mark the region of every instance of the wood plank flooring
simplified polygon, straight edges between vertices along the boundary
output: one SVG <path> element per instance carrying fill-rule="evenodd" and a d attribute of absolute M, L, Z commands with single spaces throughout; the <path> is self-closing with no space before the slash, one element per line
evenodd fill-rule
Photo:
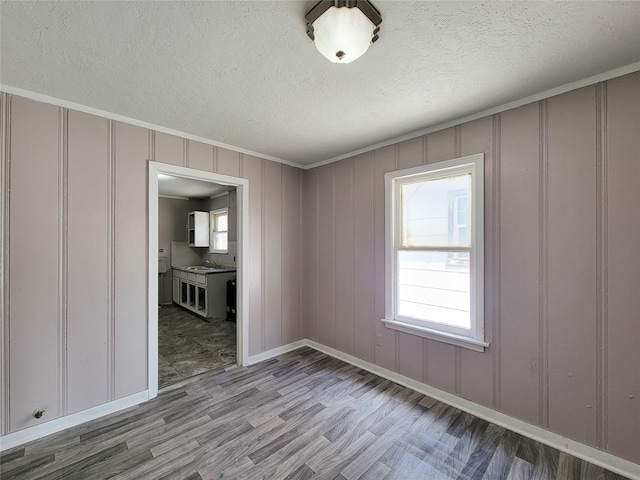
<path fill-rule="evenodd" d="M 209 372 L 164 389 L 157 398 L 144 404 L 35 441 L 5 452 L 1 456 L 0 473 L 1 479 L 63 479 L 67 480 L 114 479 L 248 479 L 347 480 L 364 479 L 557 480 L 570 479 L 618 480 L 622 477 L 492 424 L 307 347 L 251 367 Z"/>
<path fill-rule="evenodd" d="M 212 318 L 204 319 L 186 310 L 175 305 L 166 305 L 158 310 L 158 362 L 159 374 L 158 383 L 161 388 L 197 375 L 224 367 L 236 364 L 236 323 L 222 318 Z"/>

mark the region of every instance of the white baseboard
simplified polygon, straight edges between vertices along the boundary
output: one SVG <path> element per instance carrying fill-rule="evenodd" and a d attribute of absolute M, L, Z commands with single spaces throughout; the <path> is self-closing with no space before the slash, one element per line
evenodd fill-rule
<path fill-rule="evenodd" d="M 252 365 L 292 351 L 308 345 L 308 341 L 304 339 L 285 345 L 248 357 L 248 362 L 247 360 L 246 366 Z"/>
<path fill-rule="evenodd" d="M 48 422 L 9 434 L 0 437 L 0 452 L 43 437 L 109 414 L 113 413 L 149 400 L 149 390 L 142 392 L 79 412 L 52 420 Z M 252 365 L 291 351 L 307 345 L 307 340 L 301 340 L 249 357 L 246 365 Z"/>
<path fill-rule="evenodd" d="M 0 437 L 0 451 L 7 450 L 20 445 L 66 429 L 103 416 L 137 405 L 149 399 L 148 390 L 113 401 L 72 414 L 52 420 L 48 422 L 22 430 Z"/>
<path fill-rule="evenodd" d="M 428 396 L 490 422 L 596 465 L 634 480 L 640 480 L 640 465 L 620 458 L 608 453 L 573 440 L 484 406 L 475 403 L 400 374 L 311 340 L 306 340 L 306 345 L 310 347 L 387 379 Z"/>
<path fill-rule="evenodd" d="M 248 357 L 247 366 L 255 364 L 306 346 L 373 373 L 490 422 L 596 465 L 634 480 L 640 480 L 640 465 L 623 459 L 534 425 L 428 385 L 400 374 L 311 340 L 304 339 Z M 139 404 L 149 399 L 148 390 L 124 398 L 36 426 L 0 437 L 0 452 L 30 441 L 43 437 L 120 410 Z"/>

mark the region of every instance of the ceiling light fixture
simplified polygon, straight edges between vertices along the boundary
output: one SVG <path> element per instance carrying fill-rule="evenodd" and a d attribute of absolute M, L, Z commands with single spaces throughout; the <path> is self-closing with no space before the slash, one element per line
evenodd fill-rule
<path fill-rule="evenodd" d="M 307 23 L 307 34 L 314 42 L 319 52 L 333 63 L 349 63 L 355 60 L 365 53 L 371 44 L 377 40 L 382 20 L 381 15 L 368 0 L 320 0 L 305 16 Z"/>

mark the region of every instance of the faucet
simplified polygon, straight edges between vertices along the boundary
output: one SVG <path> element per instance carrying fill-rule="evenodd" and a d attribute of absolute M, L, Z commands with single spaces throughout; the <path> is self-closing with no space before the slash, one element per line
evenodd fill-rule
<path fill-rule="evenodd" d="M 225 267 L 220 265 L 215 262 L 212 262 L 208 260 L 204 259 L 204 263 L 212 268 L 220 269 Z"/>

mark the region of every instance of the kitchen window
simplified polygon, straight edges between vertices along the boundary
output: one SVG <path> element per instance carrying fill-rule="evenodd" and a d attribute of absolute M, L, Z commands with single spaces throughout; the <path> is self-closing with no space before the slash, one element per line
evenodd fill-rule
<path fill-rule="evenodd" d="M 384 322 L 386 327 L 480 351 L 489 345 L 484 341 L 483 302 L 483 248 L 484 153 L 386 174 L 386 309 Z"/>
<path fill-rule="evenodd" d="M 228 208 L 215 210 L 210 212 L 210 224 L 211 228 L 210 237 L 210 253 L 227 254 L 228 252 Z"/>

